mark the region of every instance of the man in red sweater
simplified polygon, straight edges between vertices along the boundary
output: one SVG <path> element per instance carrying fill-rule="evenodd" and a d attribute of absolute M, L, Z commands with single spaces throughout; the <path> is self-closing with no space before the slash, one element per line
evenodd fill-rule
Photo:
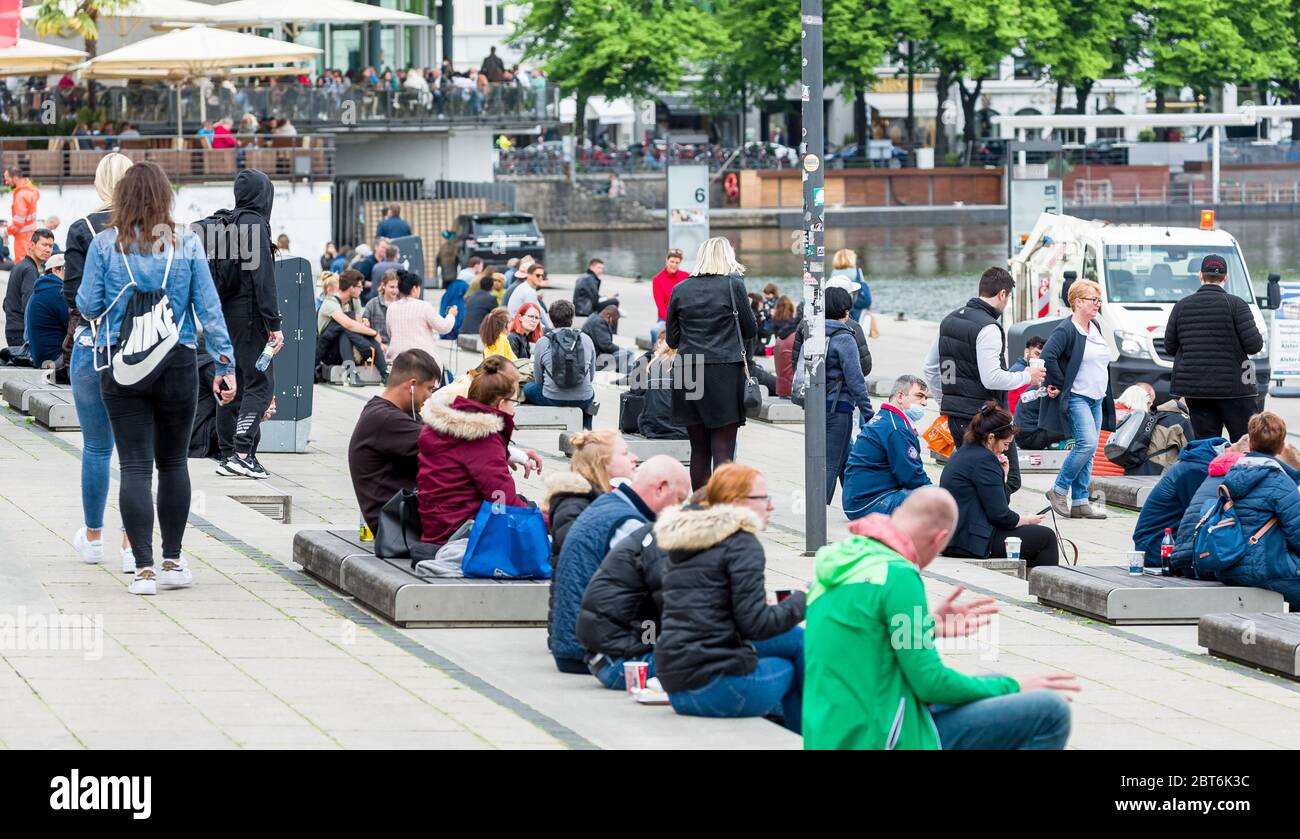
<path fill-rule="evenodd" d="M 674 287 L 689 276 L 688 272 L 679 269 L 684 255 L 679 249 L 670 249 L 667 254 L 665 268 L 653 277 L 652 282 L 653 297 L 657 308 L 657 322 L 651 332 L 651 343 L 654 344 L 658 334 L 664 327 L 666 320 L 668 304 Z"/>

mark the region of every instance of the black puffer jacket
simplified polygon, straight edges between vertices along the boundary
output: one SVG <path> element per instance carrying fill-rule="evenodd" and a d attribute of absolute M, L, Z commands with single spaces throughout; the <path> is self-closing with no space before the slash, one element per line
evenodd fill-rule
<path fill-rule="evenodd" d="M 747 675 L 757 667 L 757 655 L 751 641 L 772 638 L 791 629 L 805 618 L 805 595 L 798 591 L 778 605 L 767 605 L 764 578 L 764 551 L 756 535 L 762 525 L 756 513 L 740 505 L 719 505 L 714 507 L 673 509 L 661 513 L 653 529 L 660 547 L 668 556 L 663 578 L 663 607 L 659 641 L 655 651 L 656 672 L 667 692 L 681 692 L 701 687 L 721 675 Z"/>
<path fill-rule="evenodd" d="M 1170 389 L 1175 396 L 1187 398 L 1234 398 L 1256 396 L 1258 388 L 1253 375 L 1247 375 L 1249 356 L 1263 349 L 1263 339 L 1257 328 L 1248 303 L 1216 284 L 1203 284 L 1197 291 L 1175 304 L 1169 316 L 1165 334 L 1165 351 L 1175 357 Z"/>
<path fill-rule="evenodd" d="M 618 544 L 606 557 L 586 588 L 576 626 L 576 637 L 590 654 L 602 653 L 614 659 L 637 657 L 653 651 L 661 619 L 663 575 L 665 558 L 654 537 L 651 524 L 647 524 Z"/>
<path fill-rule="evenodd" d="M 604 355 L 616 355 L 620 349 L 614 339 L 615 329 L 608 321 L 598 315 L 593 315 L 587 319 L 580 330 L 591 339 L 597 354 Z"/>
<path fill-rule="evenodd" d="M 683 355 L 697 354 L 703 357 L 704 363 L 735 363 L 745 361 L 746 355 L 737 332 L 737 316 L 739 320 L 739 333 L 747 340 L 757 337 L 758 328 L 743 282 L 736 276 L 700 275 L 689 277 L 674 287 L 668 304 L 665 339 L 668 345 Z"/>
<path fill-rule="evenodd" d="M 584 478 L 573 472 L 565 471 L 548 475 L 545 482 L 546 493 L 543 505 L 547 511 L 552 540 L 551 551 L 552 563 L 559 556 L 570 527 L 577 518 L 601 493 Z"/>
<path fill-rule="evenodd" d="M 595 309 L 599 302 L 600 279 L 589 271 L 578 277 L 575 282 L 573 296 L 573 303 L 576 316 L 584 316 L 596 314 Z"/>

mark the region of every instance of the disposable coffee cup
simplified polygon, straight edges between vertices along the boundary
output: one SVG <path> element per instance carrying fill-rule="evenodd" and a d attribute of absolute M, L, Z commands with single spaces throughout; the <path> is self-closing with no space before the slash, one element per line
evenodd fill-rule
<path fill-rule="evenodd" d="M 1007 559 L 1019 560 L 1021 555 L 1021 550 L 1022 540 L 1017 537 L 1009 537 L 1005 540 Z"/>
<path fill-rule="evenodd" d="M 1040 358 L 1030 359 L 1028 366 L 1031 368 L 1045 368 L 1045 361 Z"/>
<path fill-rule="evenodd" d="M 645 690 L 648 674 L 648 663 L 640 661 L 624 662 L 625 685 L 628 695 L 635 695 L 638 691 Z"/>
<path fill-rule="evenodd" d="M 1129 574 L 1132 576 L 1140 576 L 1144 574 L 1145 556 L 1143 551 L 1132 550 L 1127 552 L 1129 568 Z"/>

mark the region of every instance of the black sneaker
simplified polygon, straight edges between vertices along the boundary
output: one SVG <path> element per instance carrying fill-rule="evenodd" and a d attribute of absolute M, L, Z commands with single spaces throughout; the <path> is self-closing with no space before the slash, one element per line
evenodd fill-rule
<path fill-rule="evenodd" d="M 235 453 L 225 462 L 227 467 L 237 474 L 247 477 L 259 479 L 269 478 L 269 474 L 260 466 L 252 456 L 245 456 Z"/>
<path fill-rule="evenodd" d="M 256 457 L 256 455 L 252 454 L 246 459 L 253 465 L 255 472 L 259 473 L 252 476 L 262 478 L 269 477 L 269 473 Z"/>
<path fill-rule="evenodd" d="M 220 458 L 217 463 L 215 470 L 216 474 L 224 476 L 241 476 L 243 473 L 235 471 L 229 464 L 229 458 Z"/>

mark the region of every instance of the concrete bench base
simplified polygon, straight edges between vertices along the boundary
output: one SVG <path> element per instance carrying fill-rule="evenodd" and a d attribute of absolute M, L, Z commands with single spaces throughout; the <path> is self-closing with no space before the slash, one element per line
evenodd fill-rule
<path fill-rule="evenodd" d="M 9 381 L 26 381 L 48 383 L 52 382 L 52 370 L 23 367 L 14 367 L 0 366 L 0 386 Z"/>
<path fill-rule="evenodd" d="M 30 402 L 31 397 L 39 392 L 67 392 L 70 396 L 70 387 L 66 385 L 54 385 L 39 379 L 27 378 L 13 378 L 4 382 L 1 388 L 5 402 L 12 408 L 26 414 L 31 413 Z"/>
<path fill-rule="evenodd" d="M 1068 450 L 1053 450 L 1035 451 L 1019 450 L 1019 466 L 1021 474 L 1058 474 L 1068 454 Z M 937 453 L 932 451 L 931 456 L 936 464 L 943 465 L 947 463 L 947 458 Z"/>
<path fill-rule="evenodd" d="M 999 559 L 991 558 L 989 559 L 969 559 L 963 561 L 970 565 L 1005 574 L 1021 579 L 1026 579 L 1027 573 L 1027 564 L 1025 560 Z"/>
<path fill-rule="evenodd" d="M 1150 575 L 1130 576 L 1126 567 L 1056 567 L 1032 568 L 1029 573 L 1029 594 L 1044 604 L 1116 625 L 1167 624 L 1196 624 L 1203 615 L 1219 612 L 1241 611 L 1282 612 L 1284 599 L 1279 593 L 1257 588 L 1229 586 L 1220 583 Z"/>
<path fill-rule="evenodd" d="M 765 396 L 756 420 L 774 424 L 802 424 L 804 420 L 804 409 L 787 399 Z"/>
<path fill-rule="evenodd" d="M 1106 506 L 1115 506 L 1140 511 L 1151 492 L 1160 479 L 1160 476 L 1122 476 L 1120 477 L 1094 477 L 1090 483 L 1090 494 L 1100 495 Z"/>
<path fill-rule="evenodd" d="M 457 336 L 457 345 L 460 349 L 472 352 L 483 353 L 483 347 L 482 340 L 478 334 L 462 334 Z"/>
<path fill-rule="evenodd" d="M 1213 655 L 1265 670 L 1295 680 L 1300 680 L 1300 614 L 1254 613 L 1224 613 L 1203 615 L 1198 625 L 1198 643 Z"/>
<path fill-rule="evenodd" d="M 377 369 L 371 366 L 357 367 L 354 363 L 348 362 L 341 365 L 332 365 L 327 368 L 328 380 L 330 384 L 359 386 L 366 385 L 382 385 L 382 380 Z"/>
<path fill-rule="evenodd" d="M 30 413 L 40 423 L 52 431 L 73 431 L 81 429 L 70 387 L 59 390 L 39 390 L 31 393 L 29 400 Z"/>
<path fill-rule="evenodd" d="M 636 336 L 635 341 L 637 348 L 645 351 L 649 351 L 653 349 L 654 343 L 648 334 L 646 335 L 640 335 Z"/>
<path fill-rule="evenodd" d="M 622 434 L 629 449 L 641 461 L 657 455 L 667 455 L 684 464 L 690 464 L 690 444 L 688 440 L 671 440 L 649 439 L 635 434 Z M 559 448 L 566 457 L 573 457 L 574 447 L 569 442 L 570 432 L 562 432 L 559 437 Z"/>
<path fill-rule="evenodd" d="M 514 418 L 515 429 L 557 428 L 573 433 L 582 429 L 582 412 L 579 408 L 532 405 L 521 404 L 516 406 Z"/>
<path fill-rule="evenodd" d="M 373 555 L 373 543 L 360 542 L 356 531 L 305 530 L 297 533 L 294 540 L 294 558 L 308 574 L 350 595 L 393 622 L 404 627 L 540 626 L 547 623 L 549 581 L 450 578 L 428 579 L 416 576 L 410 570 L 409 561 L 379 559 Z"/>

